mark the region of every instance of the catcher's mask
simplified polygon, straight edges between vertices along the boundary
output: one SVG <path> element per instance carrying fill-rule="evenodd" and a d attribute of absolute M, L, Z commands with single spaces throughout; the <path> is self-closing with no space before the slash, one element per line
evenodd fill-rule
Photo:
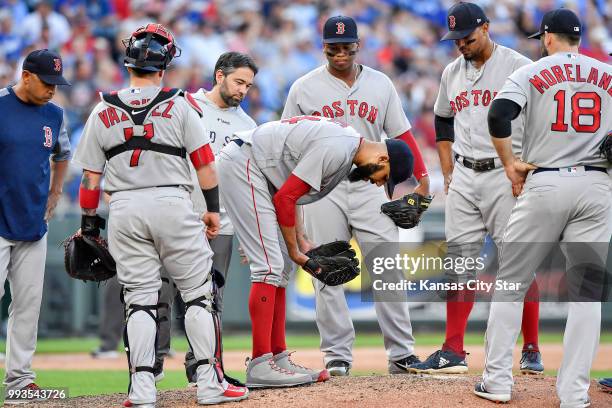
<path fill-rule="evenodd" d="M 127 67 L 136 68 L 141 70 L 155 72 L 165 70 L 168 66 L 173 58 L 180 56 L 181 50 L 176 44 L 172 33 L 160 24 L 155 24 L 151 23 L 139 28 L 129 38 L 122 40 L 123 44 L 126 48 L 126 53 L 123 64 Z"/>

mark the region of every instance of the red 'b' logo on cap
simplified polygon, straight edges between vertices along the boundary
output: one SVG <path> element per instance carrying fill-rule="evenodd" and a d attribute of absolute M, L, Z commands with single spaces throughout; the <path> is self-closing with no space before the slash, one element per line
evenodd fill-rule
<path fill-rule="evenodd" d="M 336 23 L 337 29 L 336 34 L 343 35 L 345 31 L 345 24 L 342 22 L 338 22 Z"/>
<path fill-rule="evenodd" d="M 455 17 L 451 15 L 448 19 L 449 19 L 449 28 L 453 31 L 456 25 L 456 22 Z"/>
<path fill-rule="evenodd" d="M 58 72 L 60 72 L 62 70 L 61 59 L 57 58 L 56 58 L 52 61 L 54 61 L 54 70 Z"/>

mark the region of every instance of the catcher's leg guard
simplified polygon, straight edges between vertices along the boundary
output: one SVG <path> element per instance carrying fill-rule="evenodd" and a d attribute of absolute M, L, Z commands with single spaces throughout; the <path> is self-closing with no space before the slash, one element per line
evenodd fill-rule
<path fill-rule="evenodd" d="M 123 338 L 128 360 L 130 379 L 128 390 L 128 397 L 131 402 L 137 404 L 152 403 L 156 402 L 156 390 L 154 378 L 154 366 L 156 354 L 157 333 L 158 331 L 157 310 L 158 293 L 142 293 L 124 290 L 123 295 L 126 307 L 125 306 L 126 323 L 124 329 Z"/>
<path fill-rule="evenodd" d="M 224 392 L 228 385 L 224 378 L 223 372 L 220 364 L 215 355 L 217 340 L 220 334 L 216 330 L 215 317 L 213 317 L 213 302 L 214 294 L 210 292 L 189 301 L 185 301 L 185 332 L 190 347 L 196 359 L 195 368 L 197 376 L 198 395 L 198 399 L 220 394 Z"/>

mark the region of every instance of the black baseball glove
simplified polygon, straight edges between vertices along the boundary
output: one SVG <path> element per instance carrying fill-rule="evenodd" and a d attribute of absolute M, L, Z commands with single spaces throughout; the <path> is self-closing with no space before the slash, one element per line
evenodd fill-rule
<path fill-rule="evenodd" d="M 399 199 L 382 204 L 381 211 L 392 219 L 397 226 L 404 229 L 409 229 L 418 225 L 423 213 L 429 208 L 432 198 L 423 196 L 416 193 L 411 193 Z"/>
<path fill-rule="evenodd" d="M 66 271 L 71 277 L 85 281 L 101 282 L 115 276 L 116 272 L 116 267 L 115 262 L 108 250 L 108 245 L 106 240 L 99 236 L 100 230 L 105 228 L 105 220 L 98 215 L 92 216 L 82 215 L 81 231 L 74 234 L 63 241 L 65 251 L 64 258 Z"/>
<path fill-rule="evenodd" d="M 337 286 L 349 282 L 358 276 L 360 272 L 359 267 L 359 263 L 355 252 L 347 241 L 335 241 L 312 249 L 305 254 L 310 258 L 303 267 L 304 270 L 325 284 L 331 286 Z"/>
<path fill-rule="evenodd" d="M 612 163 L 612 132 L 610 132 L 600 145 L 600 151 L 601 155 L 605 157 L 609 163 Z"/>

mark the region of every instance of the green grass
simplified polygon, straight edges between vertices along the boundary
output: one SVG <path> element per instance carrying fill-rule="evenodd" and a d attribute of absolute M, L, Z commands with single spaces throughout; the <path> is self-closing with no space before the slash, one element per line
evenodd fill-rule
<path fill-rule="evenodd" d="M 37 346 L 37 354 L 58 353 L 87 353 L 99 346 L 99 340 L 95 338 L 64 338 L 62 339 L 40 339 Z M 319 335 L 294 335 L 287 335 L 287 344 L 289 349 L 319 348 Z M 248 350 L 251 346 L 251 339 L 249 334 L 241 334 L 237 335 L 228 335 L 224 337 L 224 350 Z M 363 334 L 358 333 L 355 342 L 355 347 L 383 347 L 382 335 L 369 333 Z M 417 346 L 430 346 L 441 345 L 445 336 L 441 333 L 415 333 Z M 541 343 L 561 343 L 563 334 L 559 333 L 542 332 L 539 337 Z M 484 333 L 467 333 L 465 339 L 465 346 L 483 345 Z M 171 346 L 179 352 L 187 350 L 187 340 L 183 337 L 173 337 Z M 612 343 L 612 332 L 604 332 L 601 336 L 600 343 Z M 0 350 L 4 350 L 5 346 L 3 340 L 0 344 Z"/>
<path fill-rule="evenodd" d="M 127 370 L 90 371 L 36 370 L 37 384 L 44 388 L 68 388 L 69 397 L 121 393 L 126 393 L 128 384 Z M 187 387 L 183 370 L 166 370 L 164 380 L 157 384 L 159 390 L 181 389 Z M 593 371 L 590 376 L 595 379 L 606 377 L 612 377 L 612 370 L 607 371 Z M 376 374 L 384 374 L 384 372 L 355 370 L 350 373 L 355 376 L 362 376 Z M 244 382 L 245 376 L 244 371 L 229 371 L 228 374 Z M 552 370 L 546 370 L 545 374 L 553 376 L 557 373 Z"/>

